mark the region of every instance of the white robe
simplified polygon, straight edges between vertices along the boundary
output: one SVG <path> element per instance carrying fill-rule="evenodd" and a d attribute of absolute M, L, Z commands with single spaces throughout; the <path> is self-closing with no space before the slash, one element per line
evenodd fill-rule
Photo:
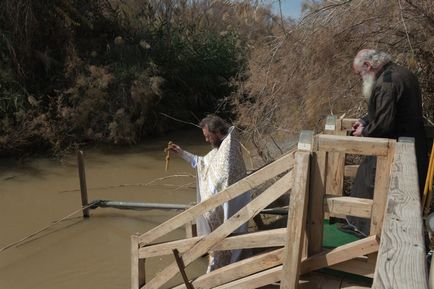
<path fill-rule="evenodd" d="M 201 202 L 216 194 L 246 176 L 246 170 L 239 141 L 235 137 L 234 127 L 230 127 L 227 135 L 223 140 L 219 148 L 213 148 L 208 154 L 203 157 L 194 155 L 186 151 L 181 152 L 181 157 L 190 162 L 193 167 L 197 169 L 197 201 Z M 208 212 L 196 219 L 198 235 L 208 234 L 237 212 L 250 201 L 250 193 L 246 192 L 240 196 Z M 239 260 L 241 252 L 240 250 L 214 252 L 210 256 L 210 262 L 208 272 Z M 247 232 L 247 223 L 245 223 L 233 232 L 239 233 L 243 233 Z"/>

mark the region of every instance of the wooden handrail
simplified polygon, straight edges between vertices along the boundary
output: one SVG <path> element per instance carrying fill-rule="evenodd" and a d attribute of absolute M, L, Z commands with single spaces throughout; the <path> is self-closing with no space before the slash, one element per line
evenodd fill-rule
<path fill-rule="evenodd" d="M 414 143 L 409 143 L 397 142 L 395 157 L 390 178 L 390 187 L 387 199 L 387 203 L 382 230 L 382 234 L 373 285 L 372 288 L 379 289 L 393 288 L 396 289 L 409 289 L 414 288 L 423 289 L 428 288 L 427 283 L 427 271 L 425 257 L 425 251 L 423 231 L 422 208 L 420 202 L 416 162 Z"/>

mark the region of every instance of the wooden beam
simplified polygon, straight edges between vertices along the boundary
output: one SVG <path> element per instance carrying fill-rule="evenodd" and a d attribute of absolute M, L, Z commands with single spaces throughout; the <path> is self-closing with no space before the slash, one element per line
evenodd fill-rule
<path fill-rule="evenodd" d="M 193 286 L 197 289 L 201 289 L 210 288 L 234 281 L 235 280 L 269 269 L 282 264 L 283 248 L 248 258 L 226 266 L 201 276 L 193 281 Z M 184 284 L 182 284 L 172 289 L 182 289 L 186 288 Z"/>
<path fill-rule="evenodd" d="M 252 189 L 270 179 L 292 168 L 293 164 L 293 153 L 289 153 L 258 171 L 248 176 L 208 199 L 179 214 L 175 217 L 150 230 L 139 237 L 139 244 L 142 246 L 147 244 L 182 226 L 186 223 L 192 221 L 204 213 Z"/>
<path fill-rule="evenodd" d="M 261 287 L 270 284 L 278 282 L 281 278 L 282 272 L 282 265 L 276 267 L 254 274 L 234 281 L 226 284 L 220 285 L 222 286 L 212 287 L 215 289 L 252 289 Z"/>
<path fill-rule="evenodd" d="M 387 198 L 387 193 L 389 189 L 390 175 L 392 164 L 394 158 L 395 150 L 395 140 L 389 140 L 389 151 L 387 156 L 377 156 L 377 161 L 376 170 L 374 191 L 372 211 L 370 231 L 370 235 L 380 235 L 383 222 L 384 214 Z"/>
<path fill-rule="evenodd" d="M 326 253 L 321 254 L 321 253 L 308 258 L 308 259 L 303 261 L 301 268 L 301 274 L 304 274 L 314 270 L 316 270 L 327 267 L 347 261 L 357 257 L 369 254 L 378 251 L 379 245 L 379 239 L 375 236 L 369 236 L 369 237 L 346 244 L 336 248 Z"/>
<path fill-rule="evenodd" d="M 250 258 L 224 267 L 200 277 L 192 283 L 196 289 L 220 288 L 256 288 L 280 281 L 283 268 L 282 263 L 283 249 L 279 249 L 271 252 Z M 316 255 L 302 261 L 300 272 L 302 274 L 315 270 L 338 264 L 341 262 L 347 263 L 347 260 L 377 251 L 379 246 L 377 238 L 373 235 L 364 239 L 338 247 L 326 253 Z M 173 289 L 180 289 L 185 288 L 185 285 L 179 285 Z"/>
<path fill-rule="evenodd" d="M 324 200 L 325 190 L 326 174 L 327 152 L 313 152 L 311 160 L 310 183 L 309 192 L 310 190 L 309 203 L 309 208 L 307 224 L 308 236 L 308 255 L 312 255 L 321 252 L 322 248 L 324 211 Z"/>
<path fill-rule="evenodd" d="M 347 177 L 353 177 L 353 179 L 356 175 L 357 171 L 359 167 L 359 165 L 345 165 L 344 170 L 344 176 Z"/>
<path fill-rule="evenodd" d="M 324 203 L 325 211 L 333 215 L 346 215 L 367 218 L 371 218 L 371 212 L 373 204 L 373 200 L 353 197 L 341 197 L 331 196 L 327 195 L 324 199 Z"/>
<path fill-rule="evenodd" d="M 316 135 L 315 140 L 315 146 L 317 151 L 340 152 L 349 154 L 370 155 L 375 155 L 386 156 L 388 152 L 389 141 L 388 139 L 363 137 L 364 138 L 347 136 L 325 135 Z"/>
<path fill-rule="evenodd" d="M 200 240 L 189 250 L 183 254 L 183 261 L 186 266 L 205 253 L 213 249 L 213 247 L 244 223 L 257 214 L 269 204 L 287 192 L 291 189 L 294 177 L 292 171 L 290 171 L 244 207 L 237 213 L 227 220 L 220 226 L 209 234 L 205 236 Z M 174 276 L 177 272 L 177 267 L 176 262 L 174 262 L 161 271 L 143 287 L 145 289 L 158 288 L 164 284 Z"/>
<path fill-rule="evenodd" d="M 342 124 L 341 129 L 346 130 L 350 130 L 352 129 L 352 125 L 359 119 L 351 118 L 346 118 L 342 119 Z"/>
<path fill-rule="evenodd" d="M 309 180 L 310 158 L 310 153 L 300 151 L 295 154 L 294 179 L 293 189 L 290 196 L 290 200 L 288 212 L 287 236 L 286 241 L 287 241 L 284 252 L 283 276 L 281 281 L 280 288 L 285 289 L 297 288 L 298 284 L 301 258 L 304 243 L 303 241 L 304 237 L 308 203 L 309 191 Z"/>
<path fill-rule="evenodd" d="M 229 237 L 217 244 L 213 249 L 214 251 L 223 250 L 228 250 L 248 248 L 258 248 L 285 246 L 286 227 L 277 229 L 262 231 Z M 195 237 L 193 238 L 185 239 L 162 243 L 160 244 L 150 245 L 140 248 L 139 249 L 139 258 L 147 258 L 171 254 L 173 249 L 178 249 L 181 254 L 186 251 L 203 238 L 201 237 Z"/>
<path fill-rule="evenodd" d="M 139 257 L 139 253 L 138 234 L 135 234 L 131 236 L 131 289 L 139 289 L 144 283 L 145 285 L 145 259 L 140 259 Z"/>
<path fill-rule="evenodd" d="M 397 142 L 395 156 L 390 179 L 390 186 L 387 201 L 387 208 L 384 218 L 380 248 L 378 254 L 377 265 L 372 288 L 381 289 L 391 288 L 398 289 L 408 289 L 417 288 L 424 289 L 428 288 L 427 280 L 428 280 L 425 255 L 425 250 L 423 230 L 422 210 L 420 202 L 416 161 L 414 143 L 405 143 Z"/>

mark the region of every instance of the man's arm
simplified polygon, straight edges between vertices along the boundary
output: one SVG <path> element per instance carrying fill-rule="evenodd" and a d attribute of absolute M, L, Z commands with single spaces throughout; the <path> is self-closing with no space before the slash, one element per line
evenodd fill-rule
<path fill-rule="evenodd" d="M 177 145 L 172 143 L 169 147 L 170 151 L 176 154 L 185 160 L 190 163 L 193 168 L 196 168 L 198 156 L 191 153 L 182 149 L 181 147 Z"/>

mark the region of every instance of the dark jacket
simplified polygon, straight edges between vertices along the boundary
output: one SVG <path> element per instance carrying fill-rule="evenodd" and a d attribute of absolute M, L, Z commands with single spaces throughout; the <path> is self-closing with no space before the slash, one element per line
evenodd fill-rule
<path fill-rule="evenodd" d="M 377 74 L 377 80 L 368 103 L 368 113 L 367 118 L 362 119 L 365 123 L 365 127 L 362 132 L 362 135 L 368 137 L 378 137 L 398 139 L 400 137 L 413 137 L 415 140 L 415 145 L 419 177 L 419 186 L 423 188 L 426 175 L 428 162 L 426 142 L 423 122 L 421 93 L 418 81 L 415 75 L 406 68 L 393 63 L 389 63 L 382 68 Z"/>

